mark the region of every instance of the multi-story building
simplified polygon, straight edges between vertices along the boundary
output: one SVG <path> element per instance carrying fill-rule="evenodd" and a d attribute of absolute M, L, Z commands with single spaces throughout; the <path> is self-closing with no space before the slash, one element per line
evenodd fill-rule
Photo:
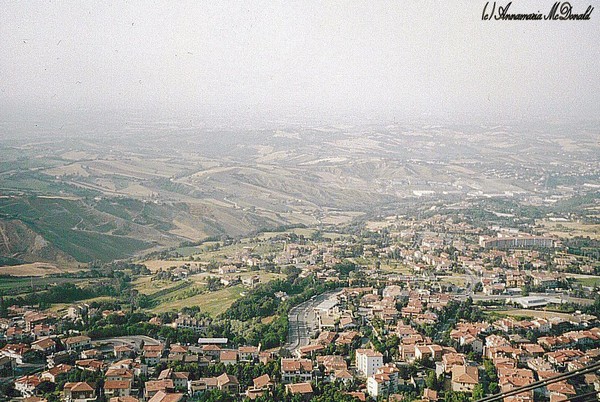
<path fill-rule="evenodd" d="M 313 380 L 313 365 L 311 359 L 281 359 L 281 370 L 282 382 L 287 383 L 309 381 Z"/>
<path fill-rule="evenodd" d="M 375 374 L 377 369 L 383 366 L 383 356 L 381 353 L 371 349 L 356 349 L 356 366 L 359 373 L 367 377 L 371 376 Z"/>

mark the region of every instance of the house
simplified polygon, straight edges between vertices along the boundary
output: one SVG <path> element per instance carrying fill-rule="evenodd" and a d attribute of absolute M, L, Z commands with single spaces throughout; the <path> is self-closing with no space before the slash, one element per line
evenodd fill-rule
<path fill-rule="evenodd" d="M 364 376 L 368 377 L 373 375 L 379 367 L 383 367 L 383 356 L 381 353 L 371 349 L 356 349 L 356 363 L 357 371 Z"/>
<path fill-rule="evenodd" d="M 182 400 L 184 396 L 184 394 L 180 393 L 167 393 L 163 391 L 159 391 L 147 402 L 178 402 Z"/>
<path fill-rule="evenodd" d="M 137 398 L 130 396 L 127 396 L 123 397 L 113 397 L 109 399 L 109 402 L 139 402 L 138 398 Z"/>
<path fill-rule="evenodd" d="M 53 353 L 56 349 L 56 343 L 53 339 L 49 338 L 44 338 L 33 342 L 32 341 L 31 348 L 34 351 L 40 352 L 46 355 L 49 354 Z"/>
<path fill-rule="evenodd" d="M 33 328 L 31 332 L 34 338 L 38 339 L 42 337 L 47 337 L 53 335 L 55 332 L 56 327 L 52 325 L 42 324 L 38 324 L 33 327 Z"/>
<path fill-rule="evenodd" d="M 56 378 L 61 374 L 65 374 L 71 371 L 73 367 L 69 365 L 65 364 L 60 364 L 48 370 L 43 372 L 39 378 L 43 381 L 48 381 L 54 383 L 56 382 Z"/>
<path fill-rule="evenodd" d="M 37 387 L 41 384 L 42 380 L 38 376 L 34 375 L 29 375 L 22 377 L 18 378 L 14 383 L 15 389 L 20 392 L 23 397 L 33 396 Z"/>
<path fill-rule="evenodd" d="M 123 359 L 131 356 L 134 351 L 133 350 L 130 346 L 126 345 L 115 345 L 113 351 L 114 355 L 116 359 Z"/>
<path fill-rule="evenodd" d="M 219 357 L 220 362 L 224 364 L 225 365 L 236 364 L 237 362 L 237 358 L 238 354 L 236 350 L 221 350 Z"/>
<path fill-rule="evenodd" d="M 366 396 L 364 392 L 359 391 L 356 391 L 352 392 L 345 392 L 345 394 L 350 396 L 354 398 L 360 400 L 358 401 L 365 402 L 366 400 Z"/>
<path fill-rule="evenodd" d="M 220 275 L 224 275 L 238 272 L 238 268 L 236 266 L 232 265 L 225 265 L 220 267 L 219 268 L 219 273 Z"/>
<path fill-rule="evenodd" d="M 91 348 L 91 338 L 84 336 L 77 336 L 73 337 L 67 338 L 62 341 L 67 351 L 73 351 L 71 350 L 80 351 L 86 349 Z"/>
<path fill-rule="evenodd" d="M 249 399 L 253 400 L 260 396 L 264 395 L 266 393 L 271 391 L 274 385 L 270 378 L 268 374 L 263 375 L 253 379 L 253 386 L 247 389 L 246 395 Z"/>
<path fill-rule="evenodd" d="M 388 394 L 395 391 L 398 385 L 398 374 L 399 370 L 394 366 L 386 365 L 378 368 L 374 375 L 367 377 L 367 393 L 374 398 L 377 398 L 382 395 L 387 393 Z"/>
<path fill-rule="evenodd" d="M 479 375 L 477 367 L 465 365 L 461 366 L 457 365 L 452 367 L 452 378 L 451 382 L 452 390 L 456 392 L 472 392 L 474 388 L 479 382 Z"/>
<path fill-rule="evenodd" d="M 30 350 L 29 346 L 20 342 L 19 344 L 8 344 L 3 347 L 0 351 L 0 356 L 5 356 L 13 360 L 18 364 L 23 364 L 27 354 Z"/>
<path fill-rule="evenodd" d="M 323 345 L 319 344 L 308 344 L 310 345 L 303 346 L 297 349 L 296 352 L 297 357 L 312 357 L 316 353 L 324 350 L 325 348 Z"/>
<path fill-rule="evenodd" d="M 242 283 L 243 285 L 248 287 L 253 288 L 258 284 L 260 283 L 260 276 L 256 275 L 253 276 L 249 277 L 247 277 L 242 279 Z"/>
<path fill-rule="evenodd" d="M 149 366 L 154 366 L 158 364 L 159 363 L 162 356 L 162 352 L 160 351 L 151 350 L 147 351 L 146 350 L 143 352 L 143 356 L 145 363 Z"/>
<path fill-rule="evenodd" d="M 73 305 L 68 308 L 67 313 L 65 317 L 72 320 L 76 320 L 81 319 L 87 314 L 89 307 L 86 303 L 81 305 L 76 305 L 78 306 Z"/>
<path fill-rule="evenodd" d="M 259 362 L 266 365 L 266 364 L 275 359 L 273 352 L 267 351 L 262 351 L 264 352 L 259 352 L 258 358 Z"/>
<path fill-rule="evenodd" d="M 123 397 L 130 396 L 131 392 L 131 383 L 128 381 L 110 380 L 106 380 L 104 386 L 104 393 L 107 398 L 118 397 Z"/>
<path fill-rule="evenodd" d="M 41 324 L 45 322 L 48 318 L 49 317 L 44 314 L 39 312 L 29 311 L 24 314 L 25 327 L 25 331 L 28 332 L 32 332 L 33 328 L 38 324 Z"/>
<path fill-rule="evenodd" d="M 95 401 L 96 397 L 94 388 L 89 384 L 85 382 L 78 382 L 74 383 L 68 382 L 64 384 L 63 394 L 63 398 L 65 402 L 88 402 Z"/>
<path fill-rule="evenodd" d="M 32 397 L 27 397 L 22 399 L 23 402 L 47 402 L 47 399 L 45 399 L 40 397 L 34 396 L 30 396 Z"/>
<path fill-rule="evenodd" d="M 451 373 L 453 366 L 462 366 L 466 365 L 466 355 L 459 353 L 447 353 L 442 356 L 442 360 L 440 363 L 436 363 L 436 375 L 440 376 L 441 375 Z"/>
<path fill-rule="evenodd" d="M 546 390 L 547 392 L 546 396 L 549 396 L 551 400 L 555 400 L 559 401 L 569 399 L 575 396 L 576 392 L 574 386 L 570 384 L 566 381 L 560 381 L 555 383 L 546 385 Z"/>
<path fill-rule="evenodd" d="M 336 370 L 331 373 L 330 378 L 331 381 L 340 381 L 346 385 L 351 384 L 354 380 L 354 376 L 346 369 L 342 369 L 340 370 Z"/>
<path fill-rule="evenodd" d="M 253 384 L 254 388 L 265 389 L 270 389 L 272 388 L 274 384 L 271 380 L 269 374 L 265 374 L 263 375 L 253 379 Z"/>
<path fill-rule="evenodd" d="M 427 388 L 425 388 L 423 392 L 422 400 L 424 401 L 431 402 L 436 402 L 438 399 L 438 395 L 437 391 Z"/>
<path fill-rule="evenodd" d="M 283 383 L 300 382 L 311 381 L 313 378 L 313 365 L 311 360 L 307 359 L 285 359 L 285 358 L 281 360 L 281 375 Z"/>
<path fill-rule="evenodd" d="M 106 365 L 103 361 L 98 360 L 94 359 L 86 359 L 82 360 L 76 360 L 75 362 L 75 366 L 80 369 L 83 370 L 91 371 L 92 372 L 96 372 L 104 370 Z"/>
<path fill-rule="evenodd" d="M 414 344 L 400 344 L 399 347 L 400 360 L 407 362 L 411 362 L 415 360 L 415 348 L 416 348 Z"/>
<path fill-rule="evenodd" d="M 197 333 L 202 332 L 206 327 L 206 323 L 204 320 L 195 318 L 185 314 L 180 313 L 173 323 L 174 328 L 179 329 L 189 329 Z"/>
<path fill-rule="evenodd" d="M 204 355 L 213 359 L 215 359 L 219 358 L 221 350 L 223 349 L 217 345 L 212 344 L 208 344 L 202 346 L 201 350 Z"/>
<path fill-rule="evenodd" d="M 537 331 L 541 333 L 546 333 L 550 331 L 551 330 L 551 326 L 549 321 L 545 319 L 541 318 L 538 318 L 531 321 Z"/>
<path fill-rule="evenodd" d="M 146 381 L 144 392 L 144 397 L 147 401 L 150 399 L 160 391 L 167 393 L 172 393 L 174 390 L 174 385 L 172 379 L 165 379 L 163 380 Z"/>
<path fill-rule="evenodd" d="M 240 346 L 238 349 L 238 354 L 240 361 L 249 361 L 249 362 L 253 361 L 257 359 L 259 354 L 260 348 L 255 346 Z"/>
<path fill-rule="evenodd" d="M 209 391 L 214 389 L 218 389 L 235 395 L 239 393 L 239 382 L 237 377 L 224 373 L 217 377 L 201 378 L 197 380 L 191 381 L 188 384 L 188 393 L 195 398 L 205 391 Z"/>
<path fill-rule="evenodd" d="M 81 352 L 80 355 L 82 359 L 92 359 L 96 358 L 101 359 L 103 358 L 103 354 L 100 350 L 96 349 L 88 349 Z"/>
<path fill-rule="evenodd" d="M 189 372 L 176 372 L 169 368 L 162 371 L 161 372 L 158 377 L 159 380 L 170 379 L 173 381 L 174 386 L 176 389 L 187 388 L 189 377 Z"/>
<path fill-rule="evenodd" d="M 312 398 L 313 392 L 312 386 L 310 382 L 300 382 L 302 383 L 286 384 L 285 389 L 287 393 L 293 395 L 300 395 L 303 399 L 307 401 Z"/>
<path fill-rule="evenodd" d="M 219 390 L 227 392 L 235 395 L 239 393 L 239 382 L 236 376 L 231 375 L 224 373 L 217 377 L 217 386 Z"/>
<path fill-rule="evenodd" d="M 415 346 L 415 359 L 424 360 L 440 361 L 442 357 L 442 352 L 443 350 L 441 346 L 434 344 L 429 345 L 419 345 Z"/>
<path fill-rule="evenodd" d="M 382 374 L 375 374 L 367 378 L 367 393 L 372 397 L 376 399 L 380 396 L 390 392 L 389 390 L 391 389 L 389 376 Z"/>
<path fill-rule="evenodd" d="M 169 354 L 169 358 L 180 360 L 183 360 L 188 353 L 189 351 L 189 347 L 178 344 L 172 344 L 170 347 Z"/>
<path fill-rule="evenodd" d="M 209 377 L 207 378 L 201 378 L 197 380 L 193 380 L 188 383 L 188 394 L 195 398 L 199 396 L 203 393 L 214 389 L 218 389 L 217 382 L 217 377 Z"/>
<path fill-rule="evenodd" d="M 27 338 L 28 338 L 28 334 L 20 327 L 11 327 L 6 330 L 5 335 L 6 340 L 11 342 L 16 341 L 21 341 Z"/>
<path fill-rule="evenodd" d="M 133 385 L 134 377 L 133 373 L 130 369 L 122 368 L 111 368 L 106 371 L 105 377 L 105 381 L 126 381 Z"/>
<path fill-rule="evenodd" d="M 533 372 L 529 369 L 507 368 L 498 368 L 498 376 L 500 388 L 502 392 L 506 392 L 512 389 L 532 384 L 535 381 Z M 517 398 L 529 400 L 533 400 L 533 390 L 529 391 L 525 391 L 516 395 Z"/>
<path fill-rule="evenodd" d="M 334 372 L 338 370 L 347 370 L 347 364 L 343 356 L 337 355 L 326 355 L 324 356 L 317 356 L 316 360 L 318 365 L 323 365 L 324 367 L 325 374 Z"/>

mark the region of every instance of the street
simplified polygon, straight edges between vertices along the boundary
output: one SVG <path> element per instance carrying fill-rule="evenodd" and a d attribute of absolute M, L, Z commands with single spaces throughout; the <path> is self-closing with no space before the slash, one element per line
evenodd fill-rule
<path fill-rule="evenodd" d="M 294 307 L 290 311 L 288 315 L 289 326 L 288 333 L 288 341 L 284 348 L 288 350 L 293 354 L 300 347 L 308 345 L 311 339 L 311 335 L 315 333 L 317 329 L 317 322 L 314 308 L 331 296 L 339 292 L 339 290 L 333 290 L 313 297 L 313 298 Z"/>

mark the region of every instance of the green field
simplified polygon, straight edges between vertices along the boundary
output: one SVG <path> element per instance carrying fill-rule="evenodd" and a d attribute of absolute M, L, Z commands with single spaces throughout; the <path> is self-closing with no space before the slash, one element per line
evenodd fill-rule
<path fill-rule="evenodd" d="M 593 287 L 600 286 L 600 277 L 585 277 L 587 278 L 580 277 L 576 277 L 578 278 L 574 278 L 574 282 L 582 285 L 583 286 Z"/>
<path fill-rule="evenodd" d="M 178 311 L 185 307 L 189 307 L 198 306 L 202 312 L 205 312 L 214 317 L 224 312 L 236 300 L 240 298 L 245 290 L 243 286 L 239 285 L 212 292 L 208 292 L 184 299 L 162 304 L 150 310 L 155 313 L 159 313 L 171 311 Z"/>
<path fill-rule="evenodd" d="M 24 294 L 32 292 L 32 285 L 35 292 L 45 288 L 46 286 L 55 284 L 70 283 L 80 284 L 89 281 L 88 279 L 72 278 L 48 277 L 0 277 L 0 292 L 4 295 L 10 295 L 8 296 Z"/>

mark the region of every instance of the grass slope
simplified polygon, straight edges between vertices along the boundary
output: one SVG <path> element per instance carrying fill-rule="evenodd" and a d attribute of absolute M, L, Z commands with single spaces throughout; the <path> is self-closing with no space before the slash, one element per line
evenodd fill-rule
<path fill-rule="evenodd" d="M 139 251 L 151 247 L 150 243 L 127 236 L 119 236 L 103 233 L 107 221 L 79 201 L 55 198 L 21 197 L 17 198 L 0 198 L 0 219 L 18 219 L 57 248 L 81 262 L 88 262 L 93 260 L 108 261 L 127 257 Z"/>

